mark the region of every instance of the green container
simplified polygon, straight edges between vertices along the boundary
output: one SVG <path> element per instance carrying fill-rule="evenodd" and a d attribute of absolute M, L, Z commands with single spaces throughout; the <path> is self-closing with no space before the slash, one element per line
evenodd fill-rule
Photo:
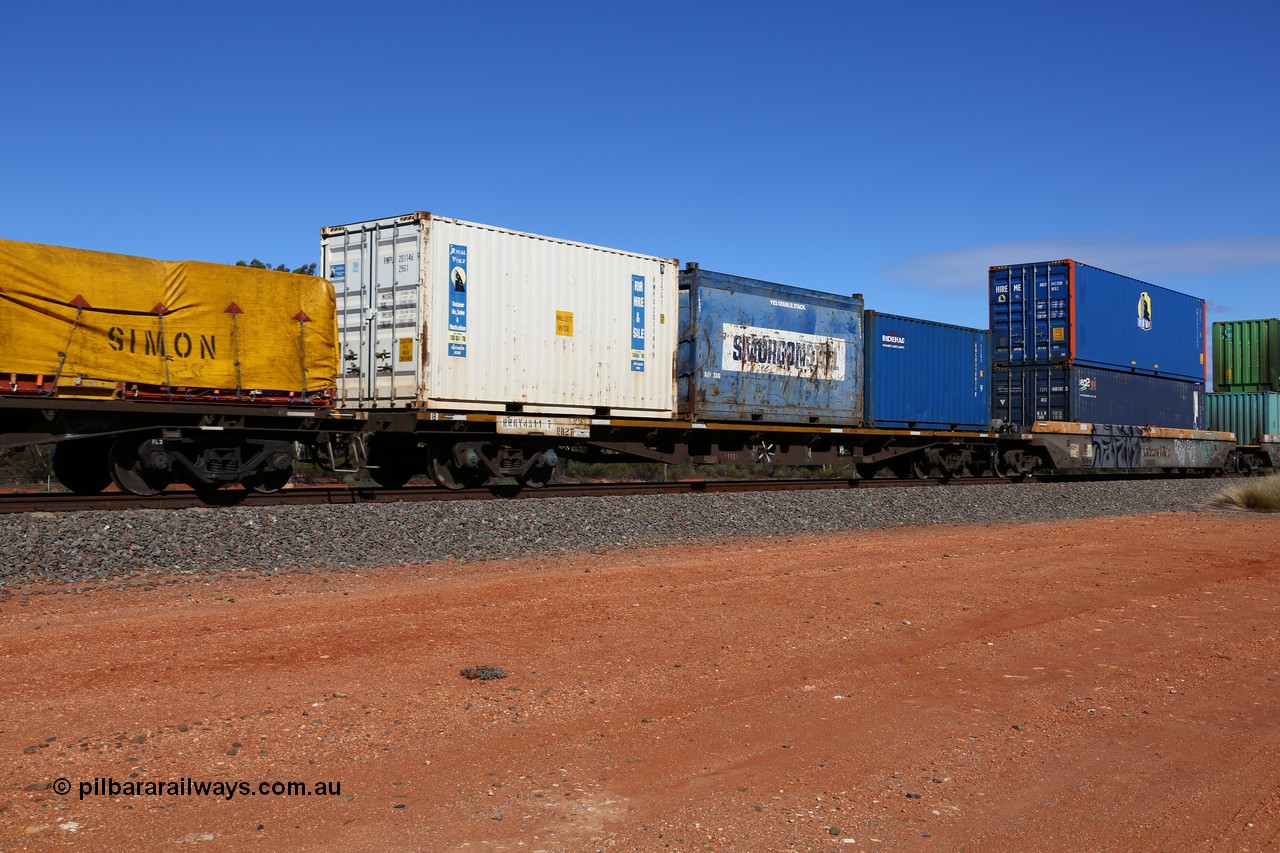
<path fill-rule="evenodd" d="M 1239 445 L 1259 445 L 1262 435 L 1280 435 L 1280 392 L 1216 392 L 1206 395 L 1206 421 L 1208 429 L 1235 433 Z"/>
<path fill-rule="evenodd" d="M 1213 329 L 1214 391 L 1280 391 L 1280 319 L 1267 319 L 1214 322 Z"/>

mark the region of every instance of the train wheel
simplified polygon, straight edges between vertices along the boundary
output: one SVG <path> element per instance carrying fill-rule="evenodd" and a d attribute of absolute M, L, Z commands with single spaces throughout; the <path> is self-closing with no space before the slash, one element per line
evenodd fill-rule
<path fill-rule="evenodd" d="M 419 452 L 415 444 L 404 442 L 394 442 L 382 436 L 374 436 L 368 443 L 368 474 L 380 487 L 392 489 L 403 488 L 418 471 L 412 460 Z"/>
<path fill-rule="evenodd" d="M 258 493 L 269 494 L 278 492 L 287 486 L 293 474 L 293 469 L 292 466 L 286 468 L 258 473 L 245 477 L 242 482 L 243 486 L 247 489 Z"/>
<path fill-rule="evenodd" d="M 551 479 L 552 471 L 534 470 L 518 480 L 521 486 L 532 489 L 539 489 L 548 485 Z"/>
<path fill-rule="evenodd" d="M 550 483 L 554 474 L 554 467 L 543 466 L 539 465 L 532 468 L 524 476 L 519 479 L 520 484 L 525 487 L 533 489 L 543 488 Z"/>
<path fill-rule="evenodd" d="M 1230 467 L 1238 474 L 1250 475 L 1254 473 L 1254 468 L 1252 464 L 1252 460 L 1246 454 L 1238 450 L 1232 452 L 1229 462 Z"/>
<path fill-rule="evenodd" d="M 922 454 L 898 457 L 890 463 L 890 470 L 898 479 L 929 479 L 933 469 L 925 460 Z"/>
<path fill-rule="evenodd" d="M 869 463 L 854 465 L 859 479 L 874 479 L 880 468 L 879 464 Z"/>
<path fill-rule="evenodd" d="M 534 455 L 530 460 L 531 466 L 524 474 L 517 479 L 521 486 L 534 489 L 542 488 L 549 484 L 552 480 L 559 462 L 558 456 L 553 449 L 548 449 Z"/>
<path fill-rule="evenodd" d="M 111 480 L 121 491 L 140 496 L 148 496 L 157 494 L 164 490 L 171 482 L 171 474 L 166 471 L 159 471 L 144 467 L 139 457 L 138 451 L 140 439 L 136 436 L 123 436 L 113 443 L 109 456 L 109 468 Z"/>
<path fill-rule="evenodd" d="M 404 487 L 415 473 L 407 467 L 395 467 L 385 464 L 367 468 L 370 478 L 381 487 L 391 489 L 396 489 Z"/>
<path fill-rule="evenodd" d="M 107 460 L 110 447 L 108 443 L 97 440 L 84 440 L 57 444 L 52 454 L 52 471 L 55 478 L 66 488 L 76 494 L 85 495 L 98 494 L 113 482 Z"/>
<path fill-rule="evenodd" d="M 441 487 L 452 490 L 457 490 L 479 486 L 488 479 L 487 472 L 478 467 L 464 467 L 457 464 L 453 457 L 452 448 L 434 449 L 429 453 L 427 467 L 429 476 Z"/>

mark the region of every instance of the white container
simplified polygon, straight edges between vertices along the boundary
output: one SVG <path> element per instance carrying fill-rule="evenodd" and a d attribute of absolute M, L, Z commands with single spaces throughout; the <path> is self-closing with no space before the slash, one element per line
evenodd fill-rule
<path fill-rule="evenodd" d="M 674 416 L 679 262 L 419 213 L 325 228 L 321 232 L 321 270 L 335 286 L 342 362 L 338 384 L 338 406 L 350 408 L 408 408 L 432 410 L 515 411 L 571 415 Z"/>

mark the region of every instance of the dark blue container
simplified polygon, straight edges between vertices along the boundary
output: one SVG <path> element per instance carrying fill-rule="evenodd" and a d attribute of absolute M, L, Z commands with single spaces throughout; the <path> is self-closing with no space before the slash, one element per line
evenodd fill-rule
<path fill-rule="evenodd" d="M 987 331 L 870 311 L 864 311 L 865 358 L 865 425 L 884 428 L 987 430 L 990 424 L 991 404 Z"/>
<path fill-rule="evenodd" d="M 1114 425 L 1149 426 L 1186 429 L 1203 429 L 1205 421 L 1205 387 L 1203 383 L 1075 365 L 1061 366 L 1029 366 L 993 369 L 992 417 L 1018 431 L 1026 431 L 1037 421 L 1064 421 Z"/>
<path fill-rule="evenodd" d="M 989 276 L 993 364 L 999 366 L 1071 364 L 1206 382 L 1206 325 L 1204 300 L 1067 259 L 1040 263 L 990 267 Z"/>
<path fill-rule="evenodd" d="M 858 425 L 862 420 L 863 394 L 862 296 L 842 296 L 703 270 L 691 263 L 680 275 L 680 331 L 677 370 L 680 415 L 691 419 Z"/>

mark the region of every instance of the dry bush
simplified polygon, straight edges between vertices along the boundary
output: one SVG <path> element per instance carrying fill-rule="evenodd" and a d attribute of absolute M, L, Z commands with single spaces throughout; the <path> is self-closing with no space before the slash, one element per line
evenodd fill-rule
<path fill-rule="evenodd" d="M 1280 474 L 1260 479 L 1255 479 L 1232 485 L 1227 488 L 1217 497 L 1211 501 L 1212 505 L 1226 508 L 1257 512 L 1280 512 Z"/>

